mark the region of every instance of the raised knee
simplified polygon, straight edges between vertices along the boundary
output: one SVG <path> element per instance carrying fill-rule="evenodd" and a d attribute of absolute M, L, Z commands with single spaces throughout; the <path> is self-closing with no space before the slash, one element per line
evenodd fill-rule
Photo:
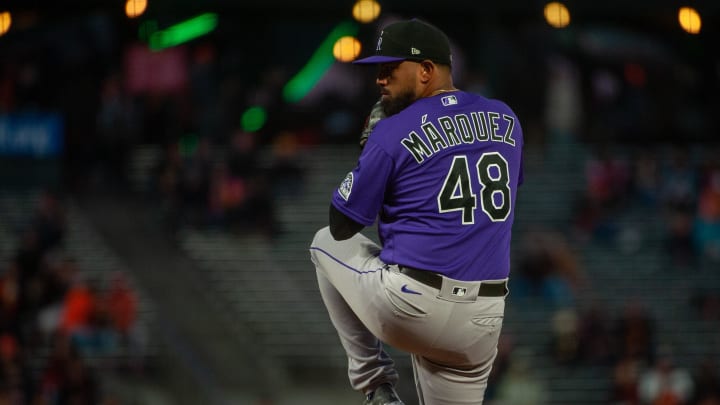
<path fill-rule="evenodd" d="M 317 248 L 323 249 L 322 248 L 327 238 L 332 238 L 328 225 L 318 230 L 315 235 L 312 242 L 310 248 L 310 252 L 311 260 L 317 267 L 318 263 L 316 256 L 317 252 Z"/>
<path fill-rule="evenodd" d="M 311 245 L 312 247 L 316 247 L 322 244 L 322 241 L 327 239 L 328 237 L 332 237 L 330 233 L 329 226 L 325 226 L 317 231 L 314 237 Z"/>

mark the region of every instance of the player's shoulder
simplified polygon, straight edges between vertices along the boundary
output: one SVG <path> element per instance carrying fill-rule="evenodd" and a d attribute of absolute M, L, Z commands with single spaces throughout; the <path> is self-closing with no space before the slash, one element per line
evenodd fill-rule
<path fill-rule="evenodd" d="M 497 111 L 506 111 L 514 114 L 514 112 L 510 106 L 504 101 L 499 99 L 494 98 L 490 98 L 479 94 L 469 93 L 465 93 L 469 100 L 473 100 L 475 104 L 481 105 L 486 109 Z"/>

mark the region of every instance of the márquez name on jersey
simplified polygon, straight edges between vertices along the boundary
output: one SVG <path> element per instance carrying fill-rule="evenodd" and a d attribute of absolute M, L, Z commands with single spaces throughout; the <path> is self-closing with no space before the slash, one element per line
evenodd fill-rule
<path fill-rule="evenodd" d="M 438 117 L 436 122 L 427 121 L 427 115 L 422 115 L 419 129 L 411 131 L 406 137 L 402 138 L 401 143 L 412 155 L 417 163 L 421 164 L 425 159 L 430 157 L 438 151 L 462 144 L 470 144 L 476 142 L 501 142 L 515 147 L 515 141 L 512 136 L 515 123 L 515 117 L 497 112 L 491 111 L 477 111 L 468 113 L 461 113 L 451 116 L 446 115 Z M 500 120 L 504 120 L 507 124 L 504 133 L 500 130 Z"/>

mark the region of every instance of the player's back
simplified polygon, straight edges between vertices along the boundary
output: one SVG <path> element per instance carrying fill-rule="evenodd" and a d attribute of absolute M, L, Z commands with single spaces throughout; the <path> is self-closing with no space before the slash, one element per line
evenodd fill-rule
<path fill-rule="evenodd" d="M 502 102 L 459 91 L 455 91 L 420 99 L 401 112 L 380 122 L 377 127 L 378 137 L 371 137 L 373 143 L 383 150 L 393 162 L 393 174 L 386 185 L 385 202 L 380 213 L 379 230 L 383 245 L 381 257 L 384 261 L 439 272 L 456 279 L 465 280 L 501 279 L 507 277 L 509 269 L 509 250 L 517 187 L 522 181 L 521 155 L 523 143 L 522 129 L 514 112 Z"/>

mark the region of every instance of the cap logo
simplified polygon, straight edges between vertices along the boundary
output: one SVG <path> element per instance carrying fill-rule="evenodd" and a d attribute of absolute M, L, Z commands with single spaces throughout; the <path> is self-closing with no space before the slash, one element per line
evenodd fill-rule
<path fill-rule="evenodd" d="M 415 19 L 393 23 L 378 31 L 378 35 L 374 38 L 376 41 L 373 55 L 354 60 L 352 64 L 379 64 L 409 60 L 420 61 L 426 59 L 436 63 L 450 65 L 451 53 L 449 40 L 445 34 L 436 27 Z M 372 49 L 372 43 L 369 48 Z"/>

